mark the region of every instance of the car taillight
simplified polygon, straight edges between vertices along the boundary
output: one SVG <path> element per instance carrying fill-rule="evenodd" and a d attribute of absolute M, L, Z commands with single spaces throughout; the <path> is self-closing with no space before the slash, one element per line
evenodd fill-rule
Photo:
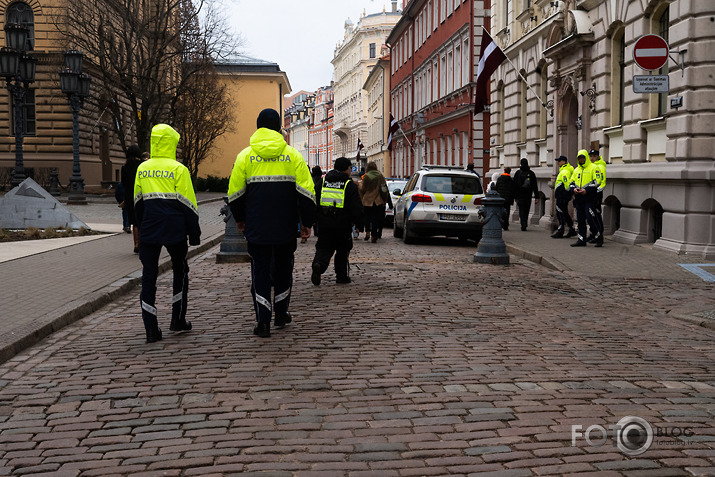
<path fill-rule="evenodd" d="M 411 197 L 412 202 L 432 202 L 432 197 L 428 195 L 422 194 L 416 194 Z"/>
<path fill-rule="evenodd" d="M 475 199 L 473 203 L 475 205 L 481 205 L 482 197 L 479 197 L 475 198 Z"/>

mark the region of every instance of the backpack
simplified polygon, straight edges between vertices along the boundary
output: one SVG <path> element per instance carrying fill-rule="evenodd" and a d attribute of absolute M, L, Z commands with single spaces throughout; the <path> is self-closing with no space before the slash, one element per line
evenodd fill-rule
<path fill-rule="evenodd" d="M 530 190 L 532 189 L 532 187 L 530 179 L 530 174 L 529 172 L 525 172 L 521 178 L 521 186 L 520 184 L 521 189 Z"/>

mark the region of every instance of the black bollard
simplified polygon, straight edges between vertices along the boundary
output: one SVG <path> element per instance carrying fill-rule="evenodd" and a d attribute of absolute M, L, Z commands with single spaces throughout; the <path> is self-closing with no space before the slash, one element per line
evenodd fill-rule
<path fill-rule="evenodd" d="M 50 184 L 49 193 L 53 196 L 60 196 L 61 193 L 59 189 L 59 185 L 58 168 L 50 168 Z"/>
<path fill-rule="evenodd" d="M 225 215 L 224 221 L 226 224 L 225 231 L 225 235 L 220 245 L 220 250 L 216 256 L 216 263 L 237 263 L 251 261 L 247 251 L 247 242 L 244 235 L 238 232 L 236 222 L 228 205 L 228 197 L 223 197 L 225 204 L 220 211 L 220 215 Z"/>
<path fill-rule="evenodd" d="M 509 220 L 504 215 L 504 200 L 496 191 L 490 190 L 482 201 L 485 219 L 482 231 L 482 237 L 478 245 L 477 251 L 474 257 L 474 261 L 478 263 L 505 264 L 509 264 L 509 256 L 506 252 L 506 246 L 502 237 L 502 225 L 504 220 Z"/>

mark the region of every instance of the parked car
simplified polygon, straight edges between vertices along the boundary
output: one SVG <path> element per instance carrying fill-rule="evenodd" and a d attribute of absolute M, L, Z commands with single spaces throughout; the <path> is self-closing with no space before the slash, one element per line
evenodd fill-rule
<path fill-rule="evenodd" d="M 461 168 L 446 166 L 426 166 L 415 172 L 408 181 L 395 205 L 393 233 L 394 237 L 403 238 L 404 243 L 412 243 L 417 236 L 438 236 L 457 237 L 463 240 L 472 239 L 479 242 L 482 235 L 483 218 L 480 213 L 481 199 L 485 196 L 479 176 Z"/>
<path fill-rule="evenodd" d="M 402 192 L 408 180 L 400 179 L 392 179 L 388 178 L 386 181 L 387 185 L 392 201 L 394 207 Z M 388 204 L 388 206 L 386 206 L 385 217 L 383 225 L 386 227 L 392 227 L 394 222 L 394 208 L 390 208 Z"/>

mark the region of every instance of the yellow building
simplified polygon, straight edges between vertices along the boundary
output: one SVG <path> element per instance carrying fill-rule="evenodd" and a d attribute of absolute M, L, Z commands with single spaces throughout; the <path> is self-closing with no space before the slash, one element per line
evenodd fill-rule
<path fill-rule="evenodd" d="M 228 86 L 228 95 L 234 104 L 234 129 L 218 138 L 208 157 L 199 166 L 199 177 L 206 177 L 210 175 L 222 178 L 229 176 L 238 153 L 249 145 L 250 136 L 256 131 L 256 119 L 261 110 L 272 107 L 282 115 L 284 110 L 283 97 L 292 91 L 287 76 L 277 64 L 244 56 L 240 56 L 216 65 L 221 78 Z"/>

